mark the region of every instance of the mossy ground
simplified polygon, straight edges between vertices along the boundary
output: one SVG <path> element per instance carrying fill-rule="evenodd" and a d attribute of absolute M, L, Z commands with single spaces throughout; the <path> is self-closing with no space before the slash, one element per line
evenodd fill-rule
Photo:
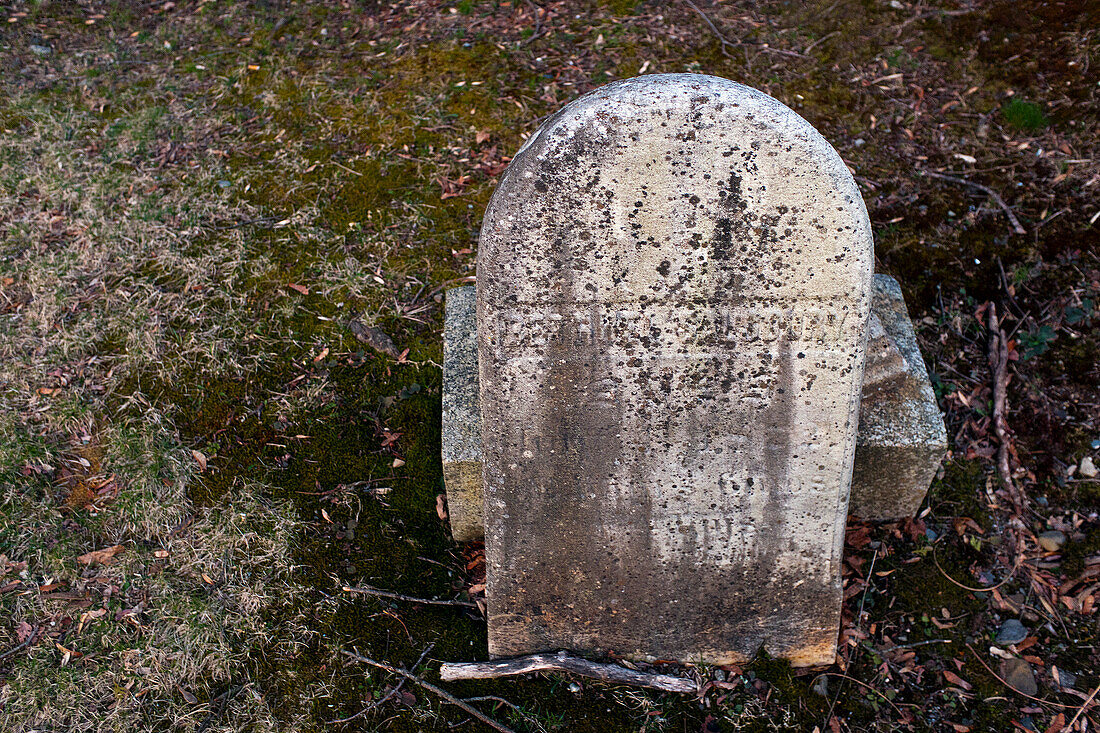
<path fill-rule="evenodd" d="M 510 2 L 285 4 L 200 1 L 158 4 L 37 2 L 7 8 L 0 55 L 0 483 L 0 651 L 33 641 L 0 661 L 0 728 L 16 730 L 447 730 L 468 717 L 416 688 L 344 724 L 395 683 L 385 675 L 347 662 L 342 647 L 406 666 L 435 644 L 419 672 L 434 680 L 435 661 L 485 658 L 485 623 L 474 613 L 349 596 L 340 586 L 365 584 L 422 597 L 460 597 L 477 578 L 468 549 L 454 545 L 438 512 L 442 292 L 473 274 L 480 217 L 506 160 L 547 115 L 590 87 L 641 72 L 700 71 L 743 81 L 776 96 L 815 124 L 855 170 L 875 226 L 879 269 L 900 277 L 946 412 L 953 453 L 922 517 L 931 535 L 891 526 L 876 529 L 850 545 L 844 666 L 822 682 L 765 656 L 699 701 L 551 677 L 452 685 L 455 695 L 500 695 L 525 712 L 479 702 L 517 730 L 611 731 L 881 729 L 900 719 L 927 730 L 1005 730 L 1023 716 L 1042 730 L 1058 708 L 1031 712 L 977 661 L 1003 611 L 991 597 L 962 589 L 1004 574 L 1000 515 L 989 506 L 990 465 L 979 428 L 989 402 L 980 304 L 993 298 L 1007 308 L 1022 347 L 1011 420 L 1043 505 L 1033 522 L 1078 522 L 1060 573 L 1079 573 L 1097 553 L 1098 484 L 1066 473 L 1100 436 L 1095 303 L 1100 294 L 1095 225 L 1097 89 L 1085 71 L 1098 63 L 1095 10 L 1073 2 L 1038 23 L 1005 1 L 970 10 L 853 2 L 705 9 L 733 45 L 724 49 L 691 6 L 624 1 L 535 6 Z M 1051 663 L 1079 674 L 1079 690 L 1096 685 L 1095 618 L 1041 608 L 1034 622 Z M 1029 231 L 1020 237 L 982 190 L 920 176 L 920 168 L 947 172 L 997 189 Z M 356 341 L 350 322 L 380 328 L 408 355 L 399 362 Z M 116 545 L 127 548 L 108 565 L 82 565 L 78 555 Z M 1021 579 L 999 589 L 1038 607 Z M 971 681 L 971 691 L 944 684 L 945 668 Z M 1045 699 L 1080 703 L 1044 684 Z"/>

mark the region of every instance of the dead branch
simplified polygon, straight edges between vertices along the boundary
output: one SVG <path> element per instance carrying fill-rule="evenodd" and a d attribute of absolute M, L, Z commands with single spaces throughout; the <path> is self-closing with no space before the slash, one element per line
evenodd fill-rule
<path fill-rule="evenodd" d="M 341 591 L 387 598 L 409 602 L 431 605 L 437 605 L 454 606 L 478 609 L 479 607 L 476 603 L 472 602 L 456 600 L 445 600 L 425 599 L 368 587 L 358 587 L 342 586 Z"/>
<path fill-rule="evenodd" d="M 974 656 L 981 665 L 996 679 L 1009 689 L 1026 698 L 1042 704 L 1051 706 L 1062 709 L 1072 709 L 1075 707 L 1035 697 L 1022 692 L 1010 684 L 990 667 L 973 648 L 971 645 L 967 644 L 966 647 Z"/>
<path fill-rule="evenodd" d="M 998 441 L 998 471 L 1002 482 L 1015 503 L 1021 508 L 1025 503 L 1021 494 L 1012 477 L 1009 459 L 1009 439 L 1006 417 L 1008 348 L 1006 335 L 999 325 L 995 303 L 989 303 L 989 362 L 993 377 L 993 419 L 994 431 Z"/>
<path fill-rule="evenodd" d="M 543 34 L 543 31 L 540 16 L 541 9 L 531 0 L 525 0 L 526 4 L 530 7 L 534 16 L 535 23 L 535 27 L 532 35 L 522 41 L 520 45 L 526 45 L 532 42 Z"/>
<path fill-rule="evenodd" d="M 340 724 L 352 721 L 379 707 L 401 690 L 408 678 L 404 676 L 386 695 L 379 699 L 371 702 L 368 706 L 356 713 L 350 716 L 338 719 L 323 721 L 327 724 Z M 434 643 L 429 643 L 413 666 L 414 670 L 420 665 L 424 658 L 431 650 L 434 646 Z"/>
<path fill-rule="evenodd" d="M 39 630 L 39 626 L 35 626 L 32 631 L 32 632 L 26 640 L 14 647 L 1 653 L 0 654 L 0 661 L 15 654 L 30 645 L 36 638 Z"/>
<path fill-rule="evenodd" d="M 987 592 L 995 590 L 1006 584 L 1013 579 L 1021 563 L 1022 556 L 1017 555 L 1017 560 L 1013 567 L 1006 576 L 999 582 L 994 585 L 982 587 L 974 587 L 965 585 L 957 581 L 946 572 L 939 563 L 936 554 L 934 544 L 932 550 L 932 555 L 935 566 L 943 576 L 946 579 L 958 587 L 971 592 Z"/>
<path fill-rule="evenodd" d="M 449 681 L 496 678 L 542 671 L 565 672 L 616 683 L 652 688 L 672 692 L 698 692 L 698 685 L 692 680 L 668 675 L 639 672 L 619 665 L 597 663 L 570 655 L 563 651 L 552 654 L 535 654 L 522 657 L 484 662 L 458 663 L 444 662 L 440 670 L 441 680 Z"/>
<path fill-rule="evenodd" d="M 720 49 L 724 56 L 730 56 L 726 49 L 727 47 L 734 48 L 749 45 L 757 47 L 761 50 L 801 58 L 806 58 L 806 54 L 784 49 L 773 48 L 766 44 L 752 41 L 731 41 L 722 34 L 710 18 L 691 0 L 683 0 L 686 4 L 694 10 L 704 21 L 720 43 Z"/>
<path fill-rule="evenodd" d="M 346 650 L 341 650 L 344 655 L 356 660 L 404 677 L 426 690 L 435 694 L 447 702 L 460 708 L 501 733 L 516 733 L 512 730 L 485 715 L 472 706 L 442 689 L 403 669 L 392 666 Z"/>
<path fill-rule="evenodd" d="M 984 185 L 961 178 L 944 174 L 927 171 L 922 172 L 926 176 L 943 180 L 970 187 L 983 192 L 1001 208 L 1011 223 L 1015 233 L 1022 235 L 1027 233 L 1011 209 L 999 195 L 992 189 Z"/>
<path fill-rule="evenodd" d="M 836 677 L 853 682 L 878 695 L 890 705 L 898 714 L 903 721 L 906 717 L 904 712 L 889 698 L 885 694 L 868 684 L 857 679 L 841 673 L 827 672 L 822 672 L 817 677 L 826 676 Z M 831 711 L 829 717 L 832 718 Z"/>
<path fill-rule="evenodd" d="M 535 718 L 527 713 L 520 707 L 501 697 L 492 695 L 465 698 L 464 701 L 469 702 L 488 701 L 500 703 L 508 707 L 527 721 L 539 731 L 542 733 L 546 733 L 545 727 Z"/>
<path fill-rule="evenodd" d="M 1100 691 L 1100 684 L 1090 692 L 1090 694 L 1085 701 L 1076 712 L 1072 719 L 1059 733 L 1068 733 L 1073 730 L 1073 728 L 1077 721 L 1089 706 Z"/>
<path fill-rule="evenodd" d="M 807 46 L 802 52 L 804 55 L 808 55 L 813 48 L 839 33 L 841 31 L 832 31 L 814 41 Z"/>

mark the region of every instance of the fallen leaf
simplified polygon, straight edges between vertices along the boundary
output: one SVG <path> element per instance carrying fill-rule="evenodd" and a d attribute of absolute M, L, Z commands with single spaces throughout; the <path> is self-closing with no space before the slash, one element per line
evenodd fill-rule
<path fill-rule="evenodd" d="M 181 686 L 177 688 L 187 703 L 192 704 L 198 704 L 198 698 L 193 694 L 186 689 Z"/>
<path fill-rule="evenodd" d="M 34 632 L 34 627 L 25 621 L 20 621 L 16 628 L 16 638 L 19 643 L 26 642 Z"/>
<path fill-rule="evenodd" d="M 975 157 L 966 154 L 956 153 L 954 157 L 963 161 L 969 164 L 973 164 L 977 162 Z"/>
<path fill-rule="evenodd" d="M 192 450 L 191 453 L 194 460 L 198 463 L 200 468 L 200 472 L 204 472 L 207 468 L 207 457 L 200 451 L 196 450 Z"/>
<path fill-rule="evenodd" d="M 317 356 L 312 359 L 313 363 L 317 363 L 323 359 L 328 355 L 330 351 L 329 347 L 325 346 Z"/>
<path fill-rule="evenodd" d="M 163 559 L 169 557 L 169 552 L 163 549 L 159 549 L 154 552 L 154 556 L 159 559 Z"/>
<path fill-rule="evenodd" d="M 308 295 L 310 291 L 308 287 L 293 283 L 288 283 L 287 287 L 303 295 Z"/>
<path fill-rule="evenodd" d="M 395 458 L 392 464 L 392 468 L 399 468 L 405 465 L 406 462 L 403 459 Z"/>
<path fill-rule="evenodd" d="M 114 556 L 124 551 L 125 547 L 122 545 L 116 545 L 111 547 L 87 553 L 78 557 L 77 561 L 82 564 L 87 565 L 99 564 L 108 565 L 113 561 Z"/>
<path fill-rule="evenodd" d="M 491 133 L 487 131 L 478 131 L 476 134 L 476 144 L 480 144 L 490 139 Z"/>
<path fill-rule="evenodd" d="M 944 670 L 942 673 L 945 679 L 952 684 L 956 685 L 968 691 L 972 689 L 972 685 L 964 680 L 956 674 L 948 670 Z"/>
<path fill-rule="evenodd" d="M 321 514 L 324 519 L 329 523 L 333 523 L 333 521 L 330 517 L 326 510 L 322 508 L 321 510 Z"/>
<path fill-rule="evenodd" d="M 436 498 L 436 508 L 437 514 L 441 520 L 446 521 L 448 517 L 446 506 L 446 498 L 444 494 L 439 494 Z"/>
<path fill-rule="evenodd" d="M 357 339 L 378 351 L 396 359 L 401 353 L 387 334 L 378 328 L 365 325 L 356 321 L 352 321 L 347 325 Z"/>
<path fill-rule="evenodd" d="M 206 574 L 202 572 L 201 577 L 204 582 L 209 585 L 213 585 L 214 581 Z"/>

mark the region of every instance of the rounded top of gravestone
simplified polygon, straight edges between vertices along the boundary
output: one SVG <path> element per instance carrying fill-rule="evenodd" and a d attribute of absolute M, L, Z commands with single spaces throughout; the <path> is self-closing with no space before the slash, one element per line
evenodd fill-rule
<path fill-rule="evenodd" d="M 571 299 L 587 290 L 587 298 L 635 301 L 678 293 L 679 299 L 705 297 L 705 292 L 741 290 L 742 282 L 724 265 L 733 261 L 754 261 L 757 271 L 741 273 L 757 290 L 781 292 L 784 297 L 809 293 L 819 297 L 850 296 L 853 280 L 868 286 L 874 248 L 864 202 L 848 168 L 830 144 L 803 118 L 774 98 L 734 81 L 700 74 L 658 74 L 611 83 L 576 99 L 546 121 L 515 156 L 490 202 L 482 228 L 478 273 L 482 297 L 527 298 L 514 290 L 517 282 L 540 298 Z M 805 277 L 783 277 L 797 259 Z M 732 276 L 720 282 L 696 275 L 720 271 Z"/>

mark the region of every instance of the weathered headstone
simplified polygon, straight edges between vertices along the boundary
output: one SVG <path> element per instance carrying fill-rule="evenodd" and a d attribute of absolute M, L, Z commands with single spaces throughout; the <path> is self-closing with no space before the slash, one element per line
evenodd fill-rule
<path fill-rule="evenodd" d="M 512 161 L 486 211 L 478 255 L 478 330 L 485 491 L 489 652 L 496 657 L 559 648 L 636 657 L 724 663 L 744 662 L 763 647 L 801 667 L 833 662 L 841 605 L 840 561 L 854 449 L 871 291 L 872 240 L 863 201 L 842 159 L 811 126 L 778 101 L 742 85 L 710 76 L 652 75 L 613 84 L 578 99 L 546 122 Z"/>
<path fill-rule="evenodd" d="M 898 282 L 886 274 L 875 275 L 849 510 L 849 515 L 876 521 L 899 520 L 916 515 L 947 450 L 946 431 Z M 444 407 L 442 457 L 449 516 L 454 539 L 463 543 L 484 537 L 480 413 L 480 395 L 478 390 L 475 286 L 460 286 L 446 291 L 443 403 Z"/>

